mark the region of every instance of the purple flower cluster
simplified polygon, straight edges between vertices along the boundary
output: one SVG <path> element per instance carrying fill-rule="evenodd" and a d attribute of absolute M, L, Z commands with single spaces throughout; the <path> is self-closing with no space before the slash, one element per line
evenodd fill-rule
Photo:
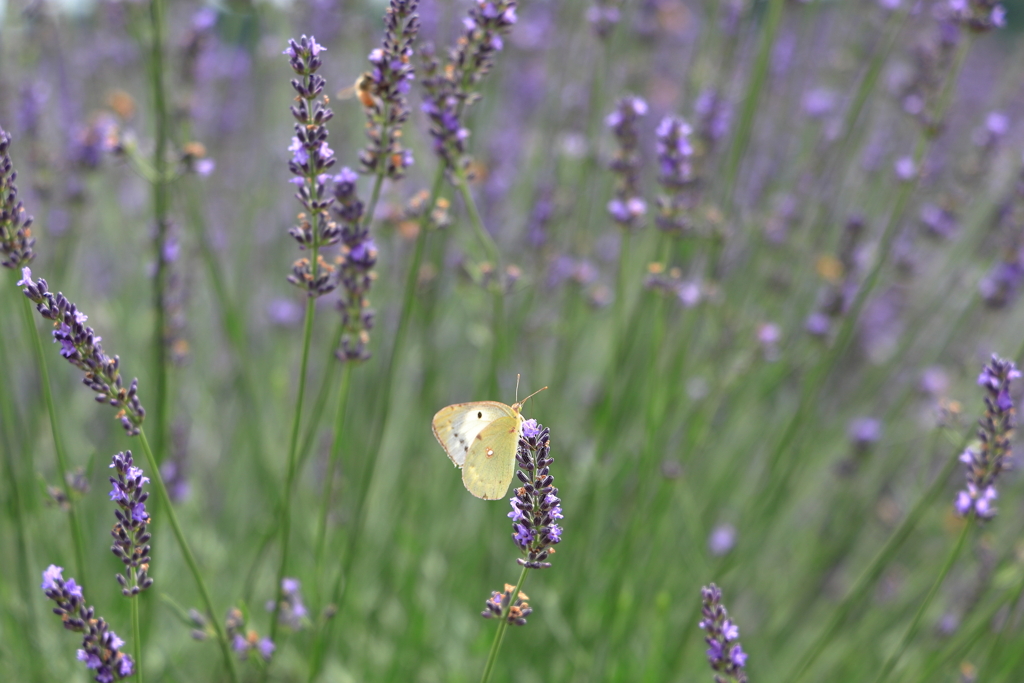
<path fill-rule="evenodd" d="M 618 142 L 618 149 L 610 164 L 610 168 L 616 175 L 617 179 L 614 198 L 607 204 L 607 210 L 615 222 L 623 229 L 632 230 L 641 227 L 648 207 L 639 188 L 641 161 L 637 122 L 648 113 L 648 104 L 640 97 L 628 96 L 619 100 L 614 111 L 606 119 L 606 124 L 612 131 Z"/>
<path fill-rule="evenodd" d="M 621 18 L 621 13 L 619 7 L 621 0 L 596 0 L 587 10 L 586 16 L 596 36 L 601 40 L 605 40 L 609 37 Z"/>
<path fill-rule="evenodd" d="M 995 0 L 946 0 L 946 10 L 951 20 L 974 32 L 981 33 L 1004 27 L 1006 23 L 1006 11 L 1002 4 Z"/>
<path fill-rule="evenodd" d="M 28 298 L 37 304 L 37 309 L 44 318 L 53 321 L 55 328 L 52 334 L 55 342 L 61 345 L 61 355 L 74 365 L 85 372 L 84 384 L 96 393 L 96 401 L 108 403 L 118 409 L 118 417 L 129 436 L 138 435 L 145 416 L 145 411 L 137 395 L 138 379 L 133 379 L 128 389 L 123 388 L 119 368 L 119 357 L 110 358 L 104 353 L 100 344 L 101 337 L 95 335 L 94 330 L 84 324 L 88 317 L 83 313 L 61 293 L 53 294 L 49 292 L 46 280 L 41 277 L 37 282 L 32 280 L 32 272 L 27 266 L 21 270 L 23 277 L 17 284 L 24 287 L 23 291 Z"/>
<path fill-rule="evenodd" d="M 10 134 L 0 128 L 0 265 L 11 269 L 23 268 L 33 260 L 35 255 L 33 249 L 35 240 L 32 236 L 32 217 L 27 214 L 22 203 L 18 198 L 18 190 L 15 184 L 17 173 L 14 169 L 9 154 L 11 139 Z"/>
<path fill-rule="evenodd" d="M 997 511 L 993 504 L 998 495 L 994 485 L 1001 473 L 1011 468 L 1012 445 L 1011 441 L 1015 419 L 1015 410 L 1010 393 L 1011 381 L 1022 376 L 1012 361 L 1001 359 L 994 354 L 990 362 L 984 367 L 977 380 L 979 385 L 985 388 L 987 394 L 985 398 L 986 412 L 979 422 L 980 427 L 977 434 L 980 444 L 967 448 L 959 458 L 966 466 L 966 489 L 959 492 L 954 503 L 955 511 L 962 516 L 967 516 L 972 510 L 979 519 L 992 519 Z"/>
<path fill-rule="evenodd" d="M 114 468 L 117 476 L 108 478 L 113 486 L 109 497 L 120 507 L 115 512 L 118 521 L 111 533 L 115 540 L 111 550 L 127 568 L 127 578 L 119 573 L 116 577 L 125 596 L 133 596 L 150 587 L 154 581 L 148 575 L 150 561 L 151 535 L 147 530 L 150 518 L 145 506 L 150 493 L 143 491 L 143 485 L 149 483 L 149 478 L 144 476 L 142 469 L 134 466 L 131 451 L 114 454 L 110 468 Z"/>
<path fill-rule="evenodd" d="M 508 515 L 513 521 L 513 540 L 525 556 L 518 559 L 519 564 L 533 569 L 551 567 L 550 563 L 545 561 L 554 551 L 549 547 L 561 541 L 562 528 L 556 521 L 563 518 L 561 501 L 558 497 L 558 489 L 553 486 L 553 477 L 550 473 L 550 466 L 554 459 L 550 457 L 550 431 L 532 419 L 524 421 L 517 454 L 517 463 L 520 469 L 516 473 L 523 486 L 515 490 L 516 495 L 510 499 L 512 510 Z"/>
<path fill-rule="evenodd" d="M 716 683 L 725 683 L 730 680 L 740 683 L 745 683 L 747 679 L 744 669 L 747 657 L 738 641 L 739 629 L 727 616 L 727 609 L 721 604 L 722 592 L 713 582 L 709 587 L 702 588 L 702 619 L 698 626 L 705 631 L 705 641 L 709 647 L 706 653 L 712 670 L 716 672 L 714 679 Z"/>
<path fill-rule="evenodd" d="M 247 659 L 251 653 L 257 653 L 266 663 L 271 660 L 276 647 L 273 641 L 268 637 L 260 638 L 257 632 L 253 630 L 245 631 L 245 619 L 243 613 L 238 608 L 231 608 L 228 612 L 225 623 L 227 636 L 233 649 L 243 661 Z"/>
<path fill-rule="evenodd" d="M 508 612 L 506 618 L 509 624 L 521 626 L 526 625 L 527 621 L 526 617 L 532 613 L 532 609 L 527 602 L 529 599 L 527 595 L 521 591 L 517 593 L 514 602 L 512 597 L 516 587 L 506 583 L 504 592 L 493 591 L 490 598 L 486 602 L 486 609 L 480 614 L 485 618 L 500 618 L 508 606 Z"/>
<path fill-rule="evenodd" d="M 109 683 L 129 677 L 134 673 L 134 662 L 130 656 L 120 651 L 124 643 L 110 628 L 102 617 L 96 617 L 94 608 L 85 604 L 82 589 L 73 578 L 63 581 L 61 567 L 51 565 L 42 573 L 43 581 L 41 587 L 48 598 L 56 603 L 53 612 L 61 618 L 65 629 L 83 634 L 82 646 L 77 652 L 77 658 L 88 668 L 96 671 L 94 678 L 98 683 Z"/>
<path fill-rule="evenodd" d="M 663 119 L 656 130 L 657 144 L 657 155 L 659 171 L 658 181 L 664 191 L 658 198 L 658 212 L 656 223 L 660 229 L 671 234 L 681 234 L 689 231 L 693 224 L 691 216 L 697 198 L 692 190 L 697 180 L 693 162 L 694 149 L 690 142 L 691 126 L 682 118 L 669 116 Z"/>
<path fill-rule="evenodd" d="M 300 580 L 293 578 L 285 577 L 281 583 L 281 591 L 282 601 L 278 616 L 279 621 L 294 631 L 301 630 L 308 622 L 308 611 L 302 600 L 300 592 Z M 273 612 L 275 607 L 274 600 L 269 600 L 265 605 L 267 612 Z"/>
<path fill-rule="evenodd" d="M 319 54 L 326 50 L 312 38 L 303 35 L 299 41 L 291 39 L 288 48 L 282 53 L 289 57 L 291 67 L 300 77 L 291 81 L 299 102 L 291 107 L 295 133 L 288 150 L 293 154 L 288 166 L 294 177 L 289 181 L 298 186 L 296 197 L 307 211 L 299 214 L 298 223 L 289 230 L 289 234 L 299 243 L 301 249 L 312 249 L 315 260 L 300 259 L 293 264 L 292 272 L 288 277 L 289 282 L 307 291 L 308 296 L 320 296 L 334 289 L 330 268 L 318 253 L 320 248 L 336 243 L 340 238 L 340 230 L 336 224 L 328 219 L 327 211 L 333 200 L 328 194 L 325 185 L 330 176 L 325 172 L 337 162 L 327 141 L 328 131 L 325 124 L 333 117 L 333 112 L 320 98 L 326 83 L 316 72 L 322 64 Z"/>
<path fill-rule="evenodd" d="M 375 316 L 369 305 L 368 293 L 375 278 L 374 268 L 377 258 L 377 249 L 363 220 L 365 207 L 356 194 L 357 173 L 346 167 L 335 178 L 335 202 L 333 210 L 341 226 L 340 231 L 342 245 L 338 259 L 337 278 L 336 283 L 341 286 L 338 304 L 344 329 L 340 344 L 334 355 L 344 362 L 369 360 L 370 356 L 368 348 L 369 332 L 373 328 Z"/>
<path fill-rule="evenodd" d="M 470 132 L 461 124 L 466 109 L 477 97 L 472 88 L 490 71 L 495 55 L 504 48 L 502 37 L 516 22 L 516 2 L 509 0 L 476 0 L 463 22 L 463 30 L 450 54 L 449 62 L 442 66 L 432 45 L 427 44 L 420 48 L 420 56 L 423 62 L 423 85 L 425 93 L 422 108 L 430 120 L 430 133 L 434 142 L 434 148 L 449 170 L 465 167 L 465 144 Z"/>
<path fill-rule="evenodd" d="M 405 170 L 413 164 L 413 153 L 401 145 L 402 124 L 408 119 L 409 113 L 406 95 L 415 76 L 411 58 L 414 52 L 412 46 L 419 29 L 419 17 L 415 13 L 419 0 L 391 0 L 385 15 L 385 34 L 381 47 L 373 50 L 368 56 L 373 68 L 362 77 L 357 86 L 368 118 L 367 134 L 371 142 L 360 154 L 360 160 L 368 173 L 384 173 L 388 178 L 399 179 L 404 176 Z"/>

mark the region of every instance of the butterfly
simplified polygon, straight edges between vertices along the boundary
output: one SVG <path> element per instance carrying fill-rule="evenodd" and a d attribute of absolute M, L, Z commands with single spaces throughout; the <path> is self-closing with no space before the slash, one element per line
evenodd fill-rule
<path fill-rule="evenodd" d="M 504 497 L 514 476 L 517 450 L 524 420 L 520 412 L 522 405 L 531 397 L 549 387 L 544 387 L 511 406 L 495 401 L 481 401 L 449 405 L 436 413 L 432 421 L 432 432 L 454 464 L 463 470 L 462 477 L 466 489 L 474 496 L 487 500 L 496 500 Z"/>

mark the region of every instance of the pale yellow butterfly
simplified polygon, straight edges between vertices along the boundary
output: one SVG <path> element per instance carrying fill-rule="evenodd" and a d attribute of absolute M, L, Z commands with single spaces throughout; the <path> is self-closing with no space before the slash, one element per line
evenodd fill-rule
<path fill-rule="evenodd" d="M 514 476 L 517 450 L 524 420 L 520 412 L 522 405 L 531 397 L 549 387 L 544 387 L 511 406 L 495 401 L 482 401 L 449 405 L 436 413 L 432 421 L 433 433 L 454 464 L 463 470 L 462 477 L 466 489 L 474 496 L 487 500 L 496 500 L 504 497 Z"/>

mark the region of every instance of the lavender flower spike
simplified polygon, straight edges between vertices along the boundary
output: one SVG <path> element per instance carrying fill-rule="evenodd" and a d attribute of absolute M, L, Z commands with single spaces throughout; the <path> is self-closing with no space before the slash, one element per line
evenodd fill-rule
<path fill-rule="evenodd" d="M 373 68 L 362 76 L 357 85 L 368 118 L 367 132 L 370 142 L 359 156 L 364 168 L 369 173 L 382 172 L 390 179 L 397 180 L 404 176 L 405 170 L 413 164 L 413 153 L 401 145 L 402 124 L 408 119 L 409 113 L 406 95 L 415 76 L 411 58 L 414 54 L 412 45 L 419 31 L 418 0 L 391 0 L 385 15 L 385 34 L 381 47 L 373 50 L 368 56 Z"/>
<path fill-rule="evenodd" d="M 639 137 L 637 126 L 639 119 L 647 114 L 648 106 L 644 100 L 638 97 L 628 96 L 619 100 L 614 111 L 606 119 L 606 123 L 617 139 L 619 148 L 610 165 L 617 178 L 614 198 L 607 204 L 607 209 L 613 220 L 626 230 L 634 230 L 642 226 L 643 218 L 647 209 L 646 203 L 639 188 L 641 161 L 639 150 Z"/>
<path fill-rule="evenodd" d="M 125 643 L 110 628 L 102 617 L 96 617 L 94 608 L 86 605 L 81 587 L 77 585 L 74 579 L 63 580 L 61 567 L 50 565 L 43 573 L 43 582 L 41 586 L 47 597 L 58 605 L 52 611 L 61 618 L 65 629 L 83 634 L 82 646 L 77 652 L 77 658 L 88 668 L 97 671 L 93 680 L 99 683 L 109 683 L 129 677 L 134 673 L 134 661 L 130 656 L 119 651 Z"/>
<path fill-rule="evenodd" d="M 150 561 L 151 535 L 147 530 L 150 517 L 144 506 L 150 494 L 143 491 L 143 485 L 149 483 L 149 478 L 144 476 L 142 469 L 134 466 L 131 451 L 114 454 L 110 467 L 116 471 L 116 477 L 109 477 L 112 488 L 110 496 L 120 509 L 114 511 L 118 521 L 111 533 L 115 540 L 111 550 L 127 568 L 127 578 L 119 573 L 116 578 L 122 587 L 122 594 L 129 597 L 136 595 L 153 585 L 153 579 L 148 576 Z"/>
<path fill-rule="evenodd" d="M 486 609 L 480 614 L 485 618 L 500 618 L 504 611 L 506 605 L 511 605 L 507 617 L 508 624 L 522 626 L 527 624 L 527 618 L 533 611 L 528 603 L 529 597 L 523 592 L 519 590 L 513 602 L 512 595 L 516 587 L 506 583 L 504 592 L 493 591 L 491 596 L 486 602 Z"/>
<path fill-rule="evenodd" d="M 32 217 L 27 214 L 22 203 L 18 199 L 18 190 L 14 182 L 17 177 L 9 153 L 11 138 L 9 133 L 0 128 L 0 265 L 14 269 L 26 267 L 34 258 L 33 248 L 35 241 L 31 233 Z"/>
<path fill-rule="evenodd" d="M 966 488 L 958 493 L 954 506 L 958 515 L 967 516 L 972 510 L 979 519 L 992 519 L 997 511 L 993 504 L 997 496 L 995 483 L 1000 473 L 1011 468 L 1013 426 L 1015 422 L 1015 409 L 1009 392 L 1012 379 L 1020 378 L 1021 374 L 1013 362 L 993 355 L 989 364 L 984 367 L 978 378 L 978 384 L 984 387 L 987 393 L 984 400 L 986 407 L 985 415 L 979 420 L 978 445 L 967 448 L 959 458 L 966 466 Z"/>
<path fill-rule="evenodd" d="M 420 50 L 423 67 L 424 102 L 421 108 L 430 118 L 430 133 L 434 140 L 434 149 L 444 162 L 448 170 L 465 167 L 467 161 L 465 144 L 470 132 L 461 124 L 466 108 L 477 99 L 471 88 L 491 70 L 495 55 L 503 49 L 502 35 L 508 32 L 516 22 L 516 2 L 509 0 L 475 0 L 468 14 L 463 20 L 463 31 L 450 55 L 450 61 L 442 67 L 431 44 L 424 45 Z"/>
<path fill-rule="evenodd" d="M 334 178 L 335 188 L 334 213 L 339 223 L 342 244 L 337 263 L 337 284 L 341 286 L 341 295 L 338 303 L 344 329 L 339 348 L 335 352 L 336 357 L 343 362 L 361 362 L 369 359 L 369 332 L 373 328 L 375 317 L 374 311 L 370 308 L 368 294 L 375 276 L 373 269 L 376 264 L 377 250 L 363 219 L 364 205 L 356 194 L 357 173 L 346 167 Z"/>
<path fill-rule="evenodd" d="M 550 466 L 554 459 L 550 457 L 550 431 L 531 419 L 524 422 L 517 455 L 517 463 L 520 469 L 515 473 L 524 485 L 516 490 L 516 495 L 510 499 L 512 510 L 508 515 L 513 521 L 513 540 L 525 556 L 518 559 L 519 564 L 534 569 L 551 567 L 550 563 L 545 561 L 554 551 L 551 547 L 561 541 L 563 530 L 557 522 L 563 518 L 561 503 L 550 472 Z"/>
<path fill-rule="evenodd" d="M 691 216 L 696 200 L 693 188 L 697 180 L 693 162 L 694 149 L 690 141 L 692 127 L 680 117 L 665 117 L 656 129 L 659 173 L 658 180 L 664 191 L 658 198 L 658 212 L 656 223 L 660 229 L 671 234 L 681 234 L 687 232 L 692 226 Z"/>
<path fill-rule="evenodd" d="M 319 249 L 337 243 L 340 238 L 340 228 L 328 217 L 327 210 L 333 202 L 326 189 L 326 183 L 330 176 L 327 172 L 337 161 L 327 141 L 328 131 L 325 124 L 333 117 L 333 112 L 320 98 L 327 82 L 316 73 L 322 64 L 319 54 L 326 50 L 313 39 L 303 36 L 299 41 L 291 39 L 284 54 L 290 57 L 290 65 L 299 77 L 290 82 L 297 95 L 297 105 L 290 107 L 295 122 L 295 135 L 288 150 L 293 154 L 288 167 L 294 176 L 291 180 L 298 188 L 295 196 L 305 209 L 289 232 L 302 249 L 311 249 L 314 255 L 314 262 L 304 258 L 294 262 L 288 281 L 305 290 L 310 298 L 329 293 L 334 287 L 330 274 L 333 269 L 319 256 Z"/>
<path fill-rule="evenodd" d="M 705 638 L 708 648 L 706 652 L 711 668 L 716 672 L 714 677 L 715 683 L 726 683 L 731 680 L 740 683 L 746 683 L 747 679 L 744 669 L 747 657 L 738 641 L 739 629 L 727 616 L 727 609 L 721 604 L 722 592 L 713 582 L 710 586 L 702 588 L 702 619 L 699 623 L 699 627 L 706 632 Z"/>
<path fill-rule="evenodd" d="M 119 357 L 107 357 L 100 344 L 101 337 L 97 336 L 92 328 L 83 324 L 89 318 L 59 292 L 55 295 L 49 292 L 46 280 L 33 281 L 31 270 L 25 266 L 22 270 L 22 279 L 17 283 L 29 299 L 36 303 L 36 308 L 43 317 L 53 321 L 55 328 L 53 332 L 54 342 L 61 345 L 60 354 L 74 365 L 85 372 L 84 384 L 94 391 L 98 402 L 105 402 L 118 409 L 117 415 L 129 436 L 137 436 L 145 416 L 145 411 L 137 395 L 138 379 L 133 379 L 129 387 L 124 389 L 119 371 Z"/>

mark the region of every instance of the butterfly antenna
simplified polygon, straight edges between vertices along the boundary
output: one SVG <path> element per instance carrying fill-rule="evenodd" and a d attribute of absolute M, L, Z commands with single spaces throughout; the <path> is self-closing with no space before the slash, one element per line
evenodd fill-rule
<path fill-rule="evenodd" d="M 517 373 L 516 395 L 516 401 L 518 404 L 518 391 L 521 375 Z"/>
<path fill-rule="evenodd" d="M 520 407 L 530 398 L 543 391 L 550 388 L 546 386 L 539 389 L 531 394 L 525 398 L 521 402 L 517 401 L 516 405 Z"/>

